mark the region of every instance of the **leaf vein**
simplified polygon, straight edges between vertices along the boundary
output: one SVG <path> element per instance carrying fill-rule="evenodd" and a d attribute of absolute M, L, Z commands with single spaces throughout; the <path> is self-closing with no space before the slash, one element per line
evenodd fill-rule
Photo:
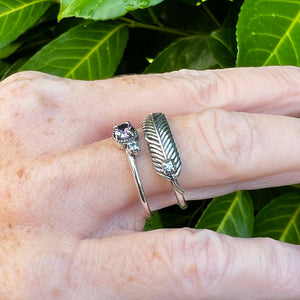
<path fill-rule="evenodd" d="M 16 8 L 14 8 L 11 10 L 4 12 L 0 14 L 0 18 L 4 16 L 6 16 L 16 12 L 24 9 L 28 7 L 33 6 L 42 2 L 49 2 L 49 0 L 36 0 L 29 3 L 25 3 L 23 2 L 20 4 L 24 4 L 23 5 Z"/>
<path fill-rule="evenodd" d="M 67 73 L 65 77 L 69 77 L 72 74 L 74 74 L 74 72 L 84 61 L 88 60 L 93 53 L 98 50 L 98 48 L 106 42 L 110 37 L 121 29 L 121 28 L 126 26 L 126 24 L 121 24 L 115 28 L 108 34 L 107 34 L 105 38 L 100 40 L 83 58 Z"/>
<path fill-rule="evenodd" d="M 277 52 L 278 50 L 281 46 L 283 42 L 288 36 L 292 30 L 299 21 L 300 17 L 300 10 L 297 15 L 294 20 L 293 20 L 288 28 L 285 33 L 279 41 L 276 46 L 271 53 L 271 54 L 268 58 L 263 65 L 265 65 L 264 66 L 268 64 L 270 60 L 273 56 L 274 55 L 276 55 L 278 59 Z M 279 59 L 278 60 L 279 62 Z"/>

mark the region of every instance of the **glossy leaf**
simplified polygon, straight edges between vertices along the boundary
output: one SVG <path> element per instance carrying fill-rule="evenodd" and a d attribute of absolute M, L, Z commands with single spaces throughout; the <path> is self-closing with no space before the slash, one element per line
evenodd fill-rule
<path fill-rule="evenodd" d="M 0 79 L 2 75 L 3 76 L 9 67 L 8 63 L 4 62 L 5 61 L 0 60 Z"/>
<path fill-rule="evenodd" d="M 145 225 L 144 230 L 148 231 L 149 230 L 153 230 L 161 228 L 176 228 L 189 227 L 194 228 L 197 221 L 207 206 L 209 200 L 199 200 L 195 201 L 190 201 L 187 208 L 183 210 L 177 205 L 170 206 L 162 209 L 158 211 L 154 211 L 152 217 L 146 220 L 146 224 Z"/>
<path fill-rule="evenodd" d="M 253 232 L 254 213 L 253 208 L 252 200 L 248 192 L 244 191 L 240 191 L 216 198 L 215 197 L 212 201 L 208 206 L 199 220 L 195 228 L 199 229 L 204 228 L 213 230 L 217 232 L 224 233 L 232 236 L 239 237 L 251 237 Z"/>
<path fill-rule="evenodd" d="M 45 12 L 51 3 L 49 0 L 11 0 L 7 1 L 3 0 L 0 0 L 0 49 L 6 46 L 27 30 L 29 28 L 34 25 Z"/>
<path fill-rule="evenodd" d="M 282 193 L 279 188 L 263 188 L 265 189 L 251 190 L 250 189 L 249 193 L 252 199 L 255 212 L 257 212 L 259 211 L 265 206 L 269 203 L 275 198 L 281 195 Z"/>
<path fill-rule="evenodd" d="M 237 66 L 252 66 L 275 65 L 300 65 L 300 1 L 296 0 L 284 0 L 280 1 L 274 0 L 245 0 L 240 13 L 237 25 L 238 57 L 237 62 Z"/>
<path fill-rule="evenodd" d="M 25 63 L 28 59 L 25 57 L 23 57 L 19 59 L 12 64 L 11 65 L 7 64 L 7 68 L 4 70 L 3 71 L 0 76 L 1 76 L 1 80 L 2 80 L 17 72 Z"/>
<path fill-rule="evenodd" d="M 185 68 L 190 69 L 201 70 L 213 68 L 217 66 L 216 62 L 208 48 L 207 41 L 207 36 L 203 35 L 193 36 L 180 39 L 172 44 L 160 53 L 158 55 L 150 65 L 146 68 L 144 73 L 159 73 L 177 70 Z"/>
<path fill-rule="evenodd" d="M 10 44 L 1 49 L 0 50 L 0 59 L 3 59 L 8 57 L 12 54 L 21 46 L 22 42 L 14 42 Z"/>
<path fill-rule="evenodd" d="M 142 9 L 158 4 L 164 0 L 88 0 L 90 1 L 82 0 L 60 0 L 61 5 L 59 14 L 58 18 L 60 19 L 73 16 L 88 19 L 100 20 L 104 20 L 113 19 L 124 15 L 128 12 L 138 9 Z"/>
<path fill-rule="evenodd" d="M 224 68 L 233 67 L 235 66 L 237 50 L 237 47 L 235 34 L 235 30 L 230 28 L 224 28 L 215 31 L 211 34 L 208 40 L 208 44 L 209 48 L 215 59 L 220 66 Z"/>
<path fill-rule="evenodd" d="M 160 212 L 158 211 L 154 211 L 151 217 L 147 219 L 146 220 L 144 228 L 144 231 L 148 231 L 158 229 L 165 227 L 164 226 L 162 222 Z"/>
<path fill-rule="evenodd" d="M 181 213 L 182 211 L 181 209 L 177 207 L 177 205 L 172 207 L 158 211 L 153 212 L 153 214 L 151 218 L 147 219 L 144 227 L 144 231 L 154 230 L 162 228 L 178 228 L 185 227 L 188 225 L 190 217 L 185 213 Z"/>
<path fill-rule="evenodd" d="M 296 244 L 300 244 L 300 195 L 298 191 L 293 193 L 285 194 L 273 200 L 260 211 L 257 215 L 255 219 L 255 223 L 254 232 L 255 236 L 264 237 L 270 237 L 282 241 Z"/>
<path fill-rule="evenodd" d="M 118 22 L 116 23 L 93 22 L 86 24 L 82 24 L 66 32 L 43 48 L 26 63 L 21 70 L 36 70 L 64 77 L 76 79 L 84 79 L 91 80 L 111 77 L 114 73 L 119 63 L 125 49 L 128 37 L 128 29 L 126 25 Z"/>

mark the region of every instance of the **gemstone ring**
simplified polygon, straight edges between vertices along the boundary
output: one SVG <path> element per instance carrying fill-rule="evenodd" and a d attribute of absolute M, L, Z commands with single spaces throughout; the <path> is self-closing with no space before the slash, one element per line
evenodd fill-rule
<path fill-rule="evenodd" d="M 143 125 L 143 129 L 150 153 L 152 160 L 154 166 L 157 173 L 164 178 L 171 182 L 173 188 L 177 199 L 178 205 L 183 209 L 187 207 L 187 203 L 186 203 L 183 190 L 180 186 L 178 182 L 178 177 L 180 174 L 182 167 L 182 165 L 178 151 L 165 115 L 162 113 L 152 113 L 144 120 Z"/>
<path fill-rule="evenodd" d="M 146 199 L 144 191 L 137 169 L 135 161 L 135 156 L 140 152 L 140 146 L 138 140 L 138 135 L 137 131 L 130 122 L 126 122 L 122 124 L 113 127 L 113 131 L 112 138 L 119 146 L 125 150 L 128 161 L 138 190 L 141 202 L 147 213 L 147 216 L 150 217 L 151 215 L 151 211 Z"/>

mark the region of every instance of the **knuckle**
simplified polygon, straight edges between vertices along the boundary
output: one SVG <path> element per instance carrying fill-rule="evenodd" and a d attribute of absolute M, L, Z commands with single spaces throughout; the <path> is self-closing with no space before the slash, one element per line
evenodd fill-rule
<path fill-rule="evenodd" d="M 10 104 L 14 105 L 19 104 L 20 100 L 27 99 L 31 99 L 37 94 L 37 90 L 41 85 L 35 84 L 35 80 L 39 79 L 39 73 L 30 71 L 25 71 L 18 73 L 14 74 L 9 77 L 2 82 L 0 88 L 1 88 L 0 93 L 1 98 L 4 100 L 6 104 Z"/>
<path fill-rule="evenodd" d="M 298 99 L 300 95 L 300 89 L 299 85 L 300 79 L 300 67 L 290 66 L 281 67 L 279 66 L 273 66 L 268 68 L 270 72 L 274 82 L 274 86 L 276 86 L 280 92 L 281 95 L 277 98 L 282 99 Z M 292 109 L 287 105 L 286 101 L 282 101 L 284 107 L 283 111 L 287 110 L 288 114 L 298 116 L 300 111 L 294 107 Z"/>
<path fill-rule="evenodd" d="M 181 279 L 182 277 L 185 290 L 192 291 L 193 295 L 205 294 L 208 293 L 216 287 L 222 279 L 226 270 L 226 268 L 228 257 L 221 236 L 215 232 L 206 229 L 200 230 L 183 229 L 179 231 L 177 243 L 177 248 L 178 250 L 173 258 L 177 264 L 180 262 L 180 269 Z"/>
<path fill-rule="evenodd" d="M 199 137 L 195 146 L 197 152 L 201 151 L 202 155 L 204 150 L 210 164 L 218 174 L 221 171 L 229 171 L 233 169 L 233 166 L 240 166 L 243 164 L 249 163 L 253 150 L 253 140 L 255 137 L 255 126 L 250 116 L 246 114 L 229 112 L 218 109 L 210 109 L 205 111 L 199 116 L 195 116 L 196 131 Z M 204 144 L 207 147 L 203 147 Z"/>
<path fill-rule="evenodd" d="M 7 78 L 0 83 L 0 97 L 7 103 L 18 104 L 22 100 L 31 101 L 34 99 L 39 100 L 46 97 L 44 90 L 44 86 L 49 82 L 50 82 L 52 77 L 49 75 L 44 73 L 33 71 L 21 71 L 23 72 L 16 73 Z"/>
<path fill-rule="evenodd" d="M 30 80 L 41 77 L 43 73 L 38 72 L 34 71 L 23 71 L 15 73 L 4 79 L 4 80 L 0 83 L 4 85 L 5 84 L 13 82 L 16 82 L 20 80 Z"/>
<path fill-rule="evenodd" d="M 37 129 L 36 124 L 42 124 L 42 126 L 38 128 L 41 130 L 47 126 L 46 119 L 52 120 L 52 114 L 54 114 L 58 111 L 59 107 L 57 98 L 52 95 L 56 90 L 55 88 L 52 89 L 50 77 L 49 75 L 37 72 L 29 71 L 24 71 L 13 75 L 3 81 L 0 86 L 0 111 L 1 121 L 0 138 L 5 139 L 5 134 L 9 134 L 15 138 L 10 141 L 9 147 L 18 144 L 25 144 L 24 141 L 25 136 L 34 137 L 32 129 L 35 123 L 34 129 Z M 45 134 L 52 134 L 51 130 L 45 131 Z"/>
<path fill-rule="evenodd" d="M 291 249 L 287 244 L 281 243 L 273 239 L 269 238 L 262 238 L 261 240 L 265 245 L 268 249 L 270 254 L 268 258 L 269 262 L 266 277 L 269 278 L 269 285 L 280 293 L 284 292 L 288 293 L 299 288 L 299 269 L 297 264 L 295 264 L 294 255 L 294 247 Z M 298 253 L 295 254 L 298 256 Z"/>
<path fill-rule="evenodd" d="M 299 67 L 291 66 L 283 66 L 285 67 L 279 66 L 273 66 L 268 68 L 268 70 L 272 75 L 276 82 L 276 84 L 283 87 L 283 91 L 286 91 L 286 87 L 290 87 L 289 88 L 288 92 L 293 93 L 296 91 L 299 93 L 300 68 Z"/>
<path fill-rule="evenodd" d="M 227 104 L 226 99 L 230 99 L 235 93 L 235 87 L 228 79 L 223 72 L 211 70 L 200 71 L 183 69 L 181 70 L 169 73 L 166 75 L 169 79 L 173 79 L 175 87 L 180 94 L 190 103 L 200 109 L 212 107 L 219 107 Z"/>

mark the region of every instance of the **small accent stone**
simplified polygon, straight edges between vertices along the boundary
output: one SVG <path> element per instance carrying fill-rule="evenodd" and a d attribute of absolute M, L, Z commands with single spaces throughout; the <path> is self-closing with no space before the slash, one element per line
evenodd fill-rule
<path fill-rule="evenodd" d="M 127 150 L 130 155 L 134 155 L 138 154 L 139 150 L 140 152 L 140 147 L 138 142 L 135 141 L 127 145 L 127 149 L 126 147 Z"/>
<path fill-rule="evenodd" d="M 164 174 L 169 175 L 170 175 L 176 172 L 176 169 L 172 160 L 167 160 L 162 163 L 162 167 Z"/>

